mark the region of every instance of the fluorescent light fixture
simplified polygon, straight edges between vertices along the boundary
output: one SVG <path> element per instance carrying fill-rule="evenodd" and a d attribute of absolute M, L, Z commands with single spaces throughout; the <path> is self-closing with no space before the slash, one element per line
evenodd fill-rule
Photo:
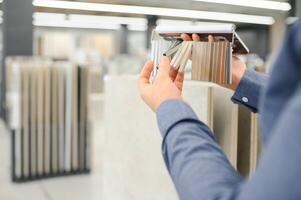
<path fill-rule="evenodd" d="M 157 24 L 158 26 L 165 25 L 163 26 L 167 25 L 165 26 L 174 25 L 180 25 L 178 26 L 187 25 L 191 25 L 195 23 L 193 21 L 183 20 L 175 20 L 163 19 L 159 19 L 157 20 Z"/>
<path fill-rule="evenodd" d="M 89 24 L 75 23 L 74 22 L 62 21 L 57 22 L 53 21 L 47 21 L 49 22 L 43 21 L 45 22 L 38 21 L 34 21 L 34 26 L 43 27 L 49 27 L 66 28 L 74 28 L 91 29 L 102 29 L 107 30 L 105 29 L 111 30 L 115 30 L 119 29 L 120 26 L 116 24 L 97 24 L 99 25 L 92 24 L 94 25 Z"/>
<path fill-rule="evenodd" d="M 57 21 L 61 21 L 66 20 L 67 16 L 66 14 L 58 13 L 45 13 L 37 12 L 33 14 L 33 20 L 35 21 L 39 20 L 37 21 L 51 21 L 49 22 L 53 21 L 53 22 Z"/>
<path fill-rule="evenodd" d="M 250 15 L 242 14 L 236 14 L 221 12 L 215 12 L 203 11 L 180 9 L 163 8 L 155 7 L 134 6 L 124 5 L 108 4 L 98 3 L 76 2 L 72 1 L 44 0 L 34 0 L 32 5 L 39 7 L 66 9 L 89 11 L 105 12 L 122 13 L 132 14 L 151 15 L 161 16 L 176 17 L 188 18 L 195 19 L 216 20 L 220 21 L 235 22 L 248 23 L 259 24 L 270 25 L 274 23 L 274 18 L 267 16 Z"/>
<path fill-rule="evenodd" d="M 220 23 L 222 22 L 217 23 L 207 22 L 194 21 L 190 20 L 192 21 L 184 20 L 178 20 L 162 19 L 158 19 L 157 21 L 157 25 L 160 26 L 172 26 L 176 25 L 180 26 L 184 25 L 182 26 L 189 25 L 196 25 L 213 24 L 227 24 L 225 23 Z"/>
<path fill-rule="evenodd" d="M 72 28 L 95 29 L 106 29 L 115 30 L 119 29 L 121 24 L 125 24 L 128 25 L 129 30 L 138 31 L 145 31 L 147 27 L 147 23 L 146 19 L 142 18 L 120 17 L 97 16 L 93 15 L 70 14 L 70 15 L 63 14 L 57 13 L 42 13 L 38 12 L 33 14 L 33 23 L 35 26 L 48 27 L 57 27 Z"/>
<path fill-rule="evenodd" d="M 210 3 L 215 3 L 219 4 L 232 5 L 236 6 L 249 7 L 258 8 L 275 10 L 284 11 L 288 11 L 291 9 L 291 5 L 289 3 L 285 2 L 278 2 L 270 0 L 194 0 L 194 1 Z"/>
<path fill-rule="evenodd" d="M 76 14 L 70 14 L 68 18 L 70 19 L 68 20 L 74 20 L 79 22 L 81 21 L 85 22 L 89 21 L 93 21 L 97 22 L 98 21 L 99 23 L 106 22 L 118 24 L 137 25 L 145 25 L 147 24 L 147 20 L 144 18 L 126 17 L 105 16 L 90 15 Z"/>

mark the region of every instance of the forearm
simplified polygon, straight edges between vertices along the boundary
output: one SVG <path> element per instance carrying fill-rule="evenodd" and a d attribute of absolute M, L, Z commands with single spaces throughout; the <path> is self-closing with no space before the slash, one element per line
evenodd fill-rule
<path fill-rule="evenodd" d="M 268 79 L 268 75 L 256 72 L 257 71 L 251 70 L 246 70 L 245 74 L 244 75 L 236 89 L 235 93 L 231 99 L 234 103 L 239 104 L 245 106 L 253 112 L 258 112 L 258 108 L 260 99 L 260 95 L 263 88 L 266 84 Z"/>
<path fill-rule="evenodd" d="M 223 152 L 216 142 L 211 130 L 203 123 L 199 120 L 190 107 L 181 101 L 170 100 L 161 104 L 157 112 L 158 124 L 163 137 L 162 151 L 165 163 L 175 185 L 179 195 L 182 200 L 207 199 L 212 199 L 221 195 L 225 196 L 229 195 L 229 199 L 235 192 L 235 188 L 241 183 L 242 179 L 240 176 L 231 165 Z"/>

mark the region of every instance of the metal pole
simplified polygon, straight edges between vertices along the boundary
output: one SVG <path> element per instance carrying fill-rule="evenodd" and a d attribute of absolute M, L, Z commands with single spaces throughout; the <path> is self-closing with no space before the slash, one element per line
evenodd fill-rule
<path fill-rule="evenodd" d="M 153 31 L 156 26 L 158 18 L 157 16 L 147 16 L 148 25 L 146 35 L 146 48 L 149 49 L 150 47 L 151 38 L 152 34 Z"/>

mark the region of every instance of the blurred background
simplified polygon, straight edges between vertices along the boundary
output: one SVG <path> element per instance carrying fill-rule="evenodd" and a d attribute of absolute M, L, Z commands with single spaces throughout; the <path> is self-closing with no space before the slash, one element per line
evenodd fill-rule
<path fill-rule="evenodd" d="M 294 0 L 144 0 L 7 0 L 1 0 L 0 27 L 2 36 L 0 40 L 0 100 L 1 104 L 0 139 L 0 199 L 12 200 L 27 199 L 52 200 L 61 199 L 112 199 L 116 200 L 145 199 L 178 199 L 161 157 L 160 147 L 161 137 L 157 129 L 155 116 L 140 100 L 137 90 L 137 77 L 144 63 L 151 56 L 151 34 L 156 25 L 188 25 L 214 23 L 234 23 L 237 27 L 237 33 L 250 49 L 250 54 L 242 57 L 248 67 L 261 72 L 268 72 L 288 28 L 294 24 L 301 15 L 301 1 Z M 61 176 L 67 172 L 63 170 L 59 177 L 48 178 L 29 172 L 29 177 L 20 174 L 20 181 L 16 184 L 15 170 L 18 157 L 15 149 L 18 144 L 13 143 L 12 131 L 25 128 L 21 125 L 10 125 L 20 116 L 11 114 L 16 106 L 11 86 L 13 74 L 9 73 L 13 62 L 20 66 L 32 64 L 37 59 L 42 62 L 49 61 L 53 64 L 60 62 L 87 67 L 89 71 L 88 75 L 87 115 L 86 123 L 89 124 L 86 156 L 90 158 L 88 166 L 81 175 Z M 209 125 L 214 123 L 210 112 L 214 112 L 209 102 L 201 100 L 210 93 L 199 89 L 204 87 L 188 81 L 186 95 L 200 117 Z M 252 171 L 251 166 L 245 171 L 239 165 L 239 136 L 236 135 L 234 152 L 235 158 L 232 163 L 245 175 Z M 255 141 L 259 140 L 255 116 L 248 115 L 248 119 L 252 125 L 249 124 L 248 134 L 255 134 Z M 241 129 L 239 114 L 244 114 L 237 108 L 233 108 L 236 116 L 236 132 Z M 227 93 L 223 98 L 231 98 L 231 93 Z M 256 155 L 260 145 L 255 143 Z M 253 160 L 252 154 L 247 155 Z M 21 155 L 25 149 L 20 149 Z M 52 176 L 57 176 L 52 170 Z M 35 97 L 30 97 L 32 102 Z"/>

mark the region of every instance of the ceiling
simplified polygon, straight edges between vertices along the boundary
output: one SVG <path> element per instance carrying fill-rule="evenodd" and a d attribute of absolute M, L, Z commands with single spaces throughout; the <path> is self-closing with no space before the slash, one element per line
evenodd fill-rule
<path fill-rule="evenodd" d="M 271 16 L 276 19 L 280 17 L 285 16 L 287 13 L 283 11 L 270 10 L 264 9 L 244 7 L 235 6 L 231 5 L 226 5 L 210 3 L 198 2 L 191 0 L 68 0 L 71 1 L 87 2 L 100 3 L 115 4 L 130 5 L 143 6 L 160 7 L 167 8 L 188 9 L 193 10 L 210 11 L 221 12 L 236 13 L 243 14 L 258 15 Z M 95 12 L 87 11 L 69 10 L 49 8 L 37 8 L 37 11 L 50 12 L 74 13 L 87 14 L 99 15 L 122 16 L 138 16 L 140 15 L 126 14 L 111 13 Z M 287 0 L 280 0 L 285 1 Z"/>

